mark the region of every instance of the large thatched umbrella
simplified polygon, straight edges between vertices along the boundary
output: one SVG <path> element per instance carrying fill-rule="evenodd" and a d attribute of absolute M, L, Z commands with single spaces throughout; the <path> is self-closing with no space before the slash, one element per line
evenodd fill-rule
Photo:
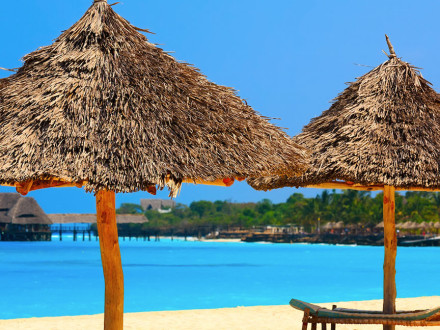
<path fill-rule="evenodd" d="M 129 192 L 144 190 L 155 193 L 156 188 L 168 187 L 174 196 L 179 190 L 182 182 L 230 185 L 234 179 L 286 173 L 293 176 L 305 167 L 304 150 L 289 139 L 286 134 L 259 115 L 229 88 L 209 82 L 195 67 L 179 62 L 147 40 L 139 30 L 117 14 L 105 0 L 96 0 L 83 17 L 50 45 L 25 56 L 23 66 L 13 75 L 0 81 L 0 184 L 16 186 L 18 191 L 23 194 L 36 189 L 59 186 L 77 186 L 96 193 L 98 227 L 106 287 L 105 328 L 122 329 L 123 297 L 123 280 L 115 216 L 115 192 Z"/>
<path fill-rule="evenodd" d="M 431 191 L 440 188 L 440 100 L 437 94 L 415 68 L 397 58 L 387 36 L 390 52 L 388 60 L 352 83 L 336 99 L 333 105 L 320 116 L 312 120 L 294 140 L 298 142 L 312 151 L 311 167 L 303 176 L 296 178 L 285 176 L 271 177 L 250 180 L 249 183 L 255 188 L 264 190 L 289 186 L 367 190 L 384 190 L 383 208 L 385 243 L 384 284 L 384 313 L 394 313 L 396 292 L 395 283 L 395 261 L 397 242 L 394 217 L 395 211 L 395 190 L 414 190 Z"/>

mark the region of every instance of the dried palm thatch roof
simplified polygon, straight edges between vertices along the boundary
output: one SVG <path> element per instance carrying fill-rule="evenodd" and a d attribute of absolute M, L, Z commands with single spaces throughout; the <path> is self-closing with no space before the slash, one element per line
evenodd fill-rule
<path fill-rule="evenodd" d="M 34 198 L 30 197 L 21 197 L 14 206 L 9 213 L 12 218 L 12 224 L 52 224 L 51 220 L 50 220 L 46 214 L 41 208 Z"/>
<path fill-rule="evenodd" d="M 52 222 L 57 224 L 74 223 L 96 223 L 97 219 L 96 214 L 48 214 L 48 216 L 51 220 Z"/>
<path fill-rule="evenodd" d="M 329 230 L 333 229 L 336 223 L 334 222 L 328 222 L 322 226 L 322 229 L 325 230 Z"/>
<path fill-rule="evenodd" d="M 0 223 L 17 224 L 23 225 L 28 224 L 52 224 L 51 220 L 41 208 L 33 197 L 23 197 L 15 193 L 2 193 L 0 196 Z"/>
<path fill-rule="evenodd" d="M 12 222 L 12 218 L 9 214 L 10 211 L 17 202 L 21 197 L 19 194 L 15 193 L 1 193 L 0 196 L 0 223 L 10 223 Z"/>
<path fill-rule="evenodd" d="M 112 7 L 104 0 L 96 0 L 79 21 L 57 38 L 53 44 L 26 55 L 22 66 L 17 73 L 0 81 L 0 185 L 55 177 L 68 182 L 87 182 L 85 187 L 89 192 L 105 189 L 121 192 L 131 192 L 157 185 L 161 188 L 167 184 L 174 192 L 179 189 L 182 180 L 200 180 L 213 181 L 218 179 L 278 174 L 294 175 L 305 168 L 304 150 L 291 141 L 286 134 L 259 115 L 238 96 L 233 89 L 212 83 L 195 68 L 188 64 L 179 62 L 149 41 L 139 30 L 113 11 Z"/>
<path fill-rule="evenodd" d="M 352 83 L 338 96 L 332 106 L 318 117 L 313 119 L 294 140 L 312 151 L 310 168 L 301 177 L 291 178 L 287 176 L 267 177 L 248 181 L 254 188 L 264 190 L 288 186 L 305 186 L 336 181 L 351 182 L 363 185 L 387 185 L 403 188 L 415 187 L 426 188 L 440 188 L 440 98 L 416 68 L 396 57 L 390 43 L 391 54 L 388 60 Z"/>
<path fill-rule="evenodd" d="M 6 85 L 6 84 L 8 80 L 7 78 L 2 78 L 4 79 L 0 79 L 0 88 L 1 88 Z"/>

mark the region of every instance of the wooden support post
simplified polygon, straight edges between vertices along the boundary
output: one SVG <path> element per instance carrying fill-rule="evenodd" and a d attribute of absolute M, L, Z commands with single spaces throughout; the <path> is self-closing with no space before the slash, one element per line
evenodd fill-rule
<path fill-rule="evenodd" d="M 331 325 L 331 330 L 336 330 L 336 325 L 337 324 L 333 323 Z M 335 310 L 337 307 L 337 305 L 332 305 L 332 310 Z"/>
<path fill-rule="evenodd" d="M 115 208 L 115 193 L 111 191 L 99 191 L 96 195 L 97 217 L 97 225 L 98 229 L 102 263 L 105 282 L 105 303 L 104 326 L 104 330 L 123 330 L 123 312 L 124 294 L 123 275 L 120 251 L 119 247 Z"/>
<path fill-rule="evenodd" d="M 307 330 L 308 322 L 310 311 L 307 307 L 304 311 L 302 326 L 302 330 Z"/>
<path fill-rule="evenodd" d="M 397 248 L 397 238 L 395 226 L 395 188 L 391 186 L 384 186 L 383 205 L 384 235 L 384 241 L 385 253 L 383 270 L 384 268 L 384 291 L 383 312 L 386 314 L 394 314 L 396 310 L 395 306 L 396 294 L 396 286 L 395 279 L 396 271 L 395 267 Z M 394 330 L 396 326 L 392 325 L 384 325 L 383 330 Z"/>

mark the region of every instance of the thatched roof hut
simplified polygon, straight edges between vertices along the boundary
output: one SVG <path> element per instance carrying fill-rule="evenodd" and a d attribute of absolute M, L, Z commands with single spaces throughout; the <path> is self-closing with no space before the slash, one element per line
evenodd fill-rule
<path fill-rule="evenodd" d="M 45 212 L 44 212 L 33 197 L 23 197 L 16 193 L 2 193 L 0 196 L 0 223 L 7 224 L 27 225 L 36 224 L 48 225 L 53 223 L 52 222 Z"/>
<path fill-rule="evenodd" d="M 335 224 L 335 223 L 330 221 L 330 222 L 325 223 L 321 228 L 323 230 L 329 230 L 333 229 L 333 228 Z"/>
<path fill-rule="evenodd" d="M 10 211 L 21 197 L 20 194 L 16 193 L 4 193 L 0 194 L 0 223 L 11 223 L 11 218 L 9 214 Z"/>
<path fill-rule="evenodd" d="M 70 223 L 97 223 L 97 218 L 96 214 L 48 214 L 48 216 L 54 224 L 55 223 L 63 224 Z M 118 224 L 123 224 L 132 223 L 139 224 L 148 222 L 148 219 L 142 214 L 116 214 L 116 220 Z"/>
<path fill-rule="evenodd" d="M 56 178 L 68 182 L 84 182 L 87 191 L 106 189 L 118 192 L 149 190 L 151 186 L 168 186 L 174 193 L 183 181 L 213 181 L 226 178 L 253 177 L 276 173 L 294 175 L 305 167 L 304 151 L 288 138 L 286 134 L 259 115 L 230 88 L 212 83 L 193 66 L 178 61 L 152 43 L 125 19 L 118 15 L 106 1 L 96 0 L 79 21 L 60 35 L 52 45 L 40 48 L 24 57 L 24 64 L 17 73 L 0 81 L 0 159 L 0 184 L 11 184 L 33 180 Z"/>
<path fill-rule="evenodd" d="M 336 99 L 332 106 L 318 117 L 313 119 L 293 140 L 312 151 L 310 168 L 300 177 L 279 176 L 248 180 L 252 187 L 261 190 L 265 190 L 289 186 L 292 187 L 307 186 L 340 181 L 364 185 L 387 185 L 405 189 L 420 188 L 440 188 L 440 111 L 440 97 L 432 88 L 430 83 L 424 79 L 417 69 L 394 55 L 385 62 L 352 83 Z"/>
<path fill-rule="evenodd" d="M 53 223 L 46 214 L 41 208 L 33 197 L 24 197 L 19 199 L 12 209 L 9 212 L 12 219 L 12 224 L 44 224 L 48 225 Z"/>
<path fill-rule="evenodd" d="M 412 227 L 412 223 L 411 221 L 407 221 L 401 225 L 401 229 L 411 229 Z"/>
<path fill-rule="evenodd" d="M 144 211 L 151 210 L 172 209 L 176 207 L 176 203 L 174 200 L 168 199 L 167 200 L 161 199 L 142 199 L 141 198 L 140 203 L 141 206 Z"/>

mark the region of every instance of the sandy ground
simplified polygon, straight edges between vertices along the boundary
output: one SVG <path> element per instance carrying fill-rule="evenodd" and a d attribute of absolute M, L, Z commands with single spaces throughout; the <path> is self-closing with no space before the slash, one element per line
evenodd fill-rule
<path fill-rule="evenodd" d="M 129 313 L 125 314 L 124 323 L 124 329 L 250 329 L 254 330 L 259 329 L 301 329 L 302 312 L 295 310 L 288 305 L 284 306 L 266 306 L 244 307 L 204 310 L 197 310 L 162 312 Z M 98 315 L 67 317 L 20 319 L 10 320 L 0 320 L 0 329 L 22 330 L 66 330 L 103 329 L 103 315 Z M 399 310 L 409 310 L 429 308 L 440 306 L 440 296 L 415 298 L 397 299 L 397 306 Z M 336 303 L 340 307 L 377 310 L 381 309 L 382 301 L 378 300 Z M 370 329 L 381 329 L 381 326 L 337 325 L 337 330 Z M 396 327 L 396 329 L 421 329 L 413 327 Z M 332 303 L 320 305 L 331 308 Z M 440 327 L 429 327 L 429 329 L 440 329 Z"/>

